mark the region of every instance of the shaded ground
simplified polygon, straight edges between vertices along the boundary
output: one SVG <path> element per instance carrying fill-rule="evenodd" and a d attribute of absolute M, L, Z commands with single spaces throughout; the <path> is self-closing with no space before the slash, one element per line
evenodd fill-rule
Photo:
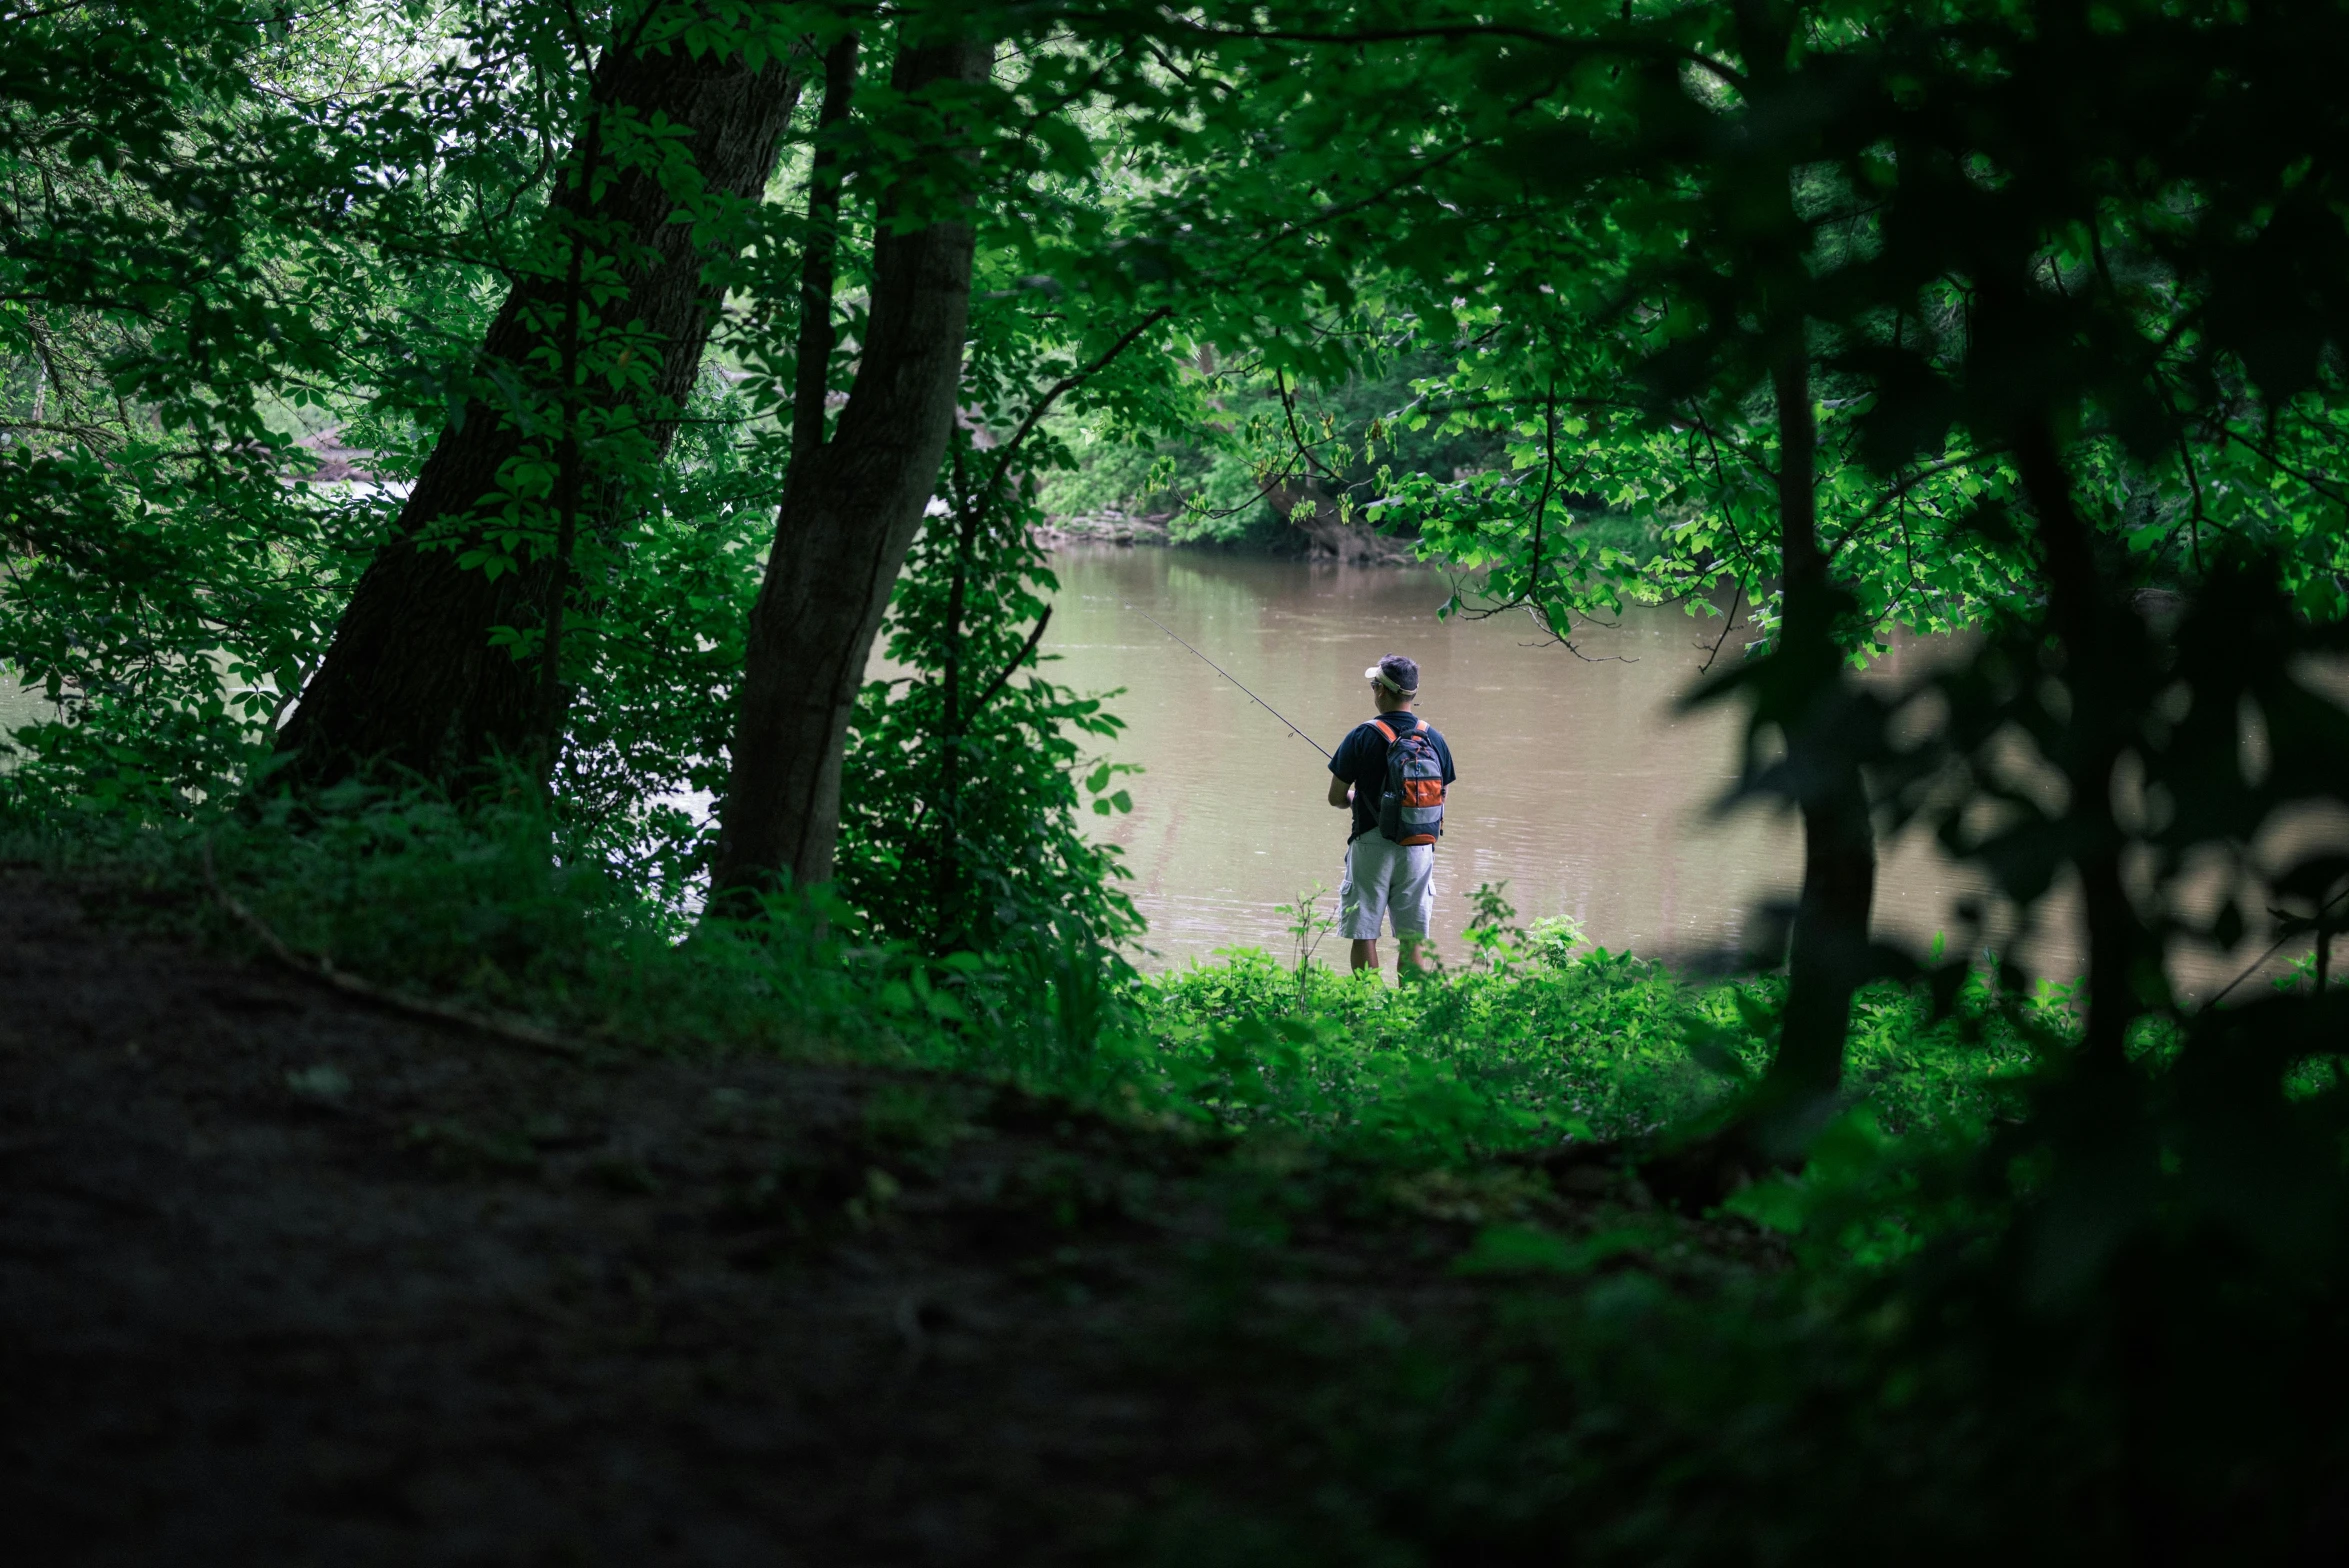
<path fill-rule="evenodd" d="M 1220 1387 L 1179 1350 L 1239 1296 L 1277 1295 L 1290 1313 L 1414 1317 L 1474 1310 L 1474 1289 L 1443 1269 L 1477 1213 L 1422 1200 L 1424 1220 L 1362 1221 L 1193 1142 L 1121 1128 L 988 1085 L 768 1061 L 571 1060 L 374 1010 L 310 981 L 89 920 L 68 893 L 18 872 L 0 875 L 0 1511 L 25 1563 L 1032 1563 L 1133 1560 L 1169 1504 L 1264 1482 L 1248 1388 Z"/>

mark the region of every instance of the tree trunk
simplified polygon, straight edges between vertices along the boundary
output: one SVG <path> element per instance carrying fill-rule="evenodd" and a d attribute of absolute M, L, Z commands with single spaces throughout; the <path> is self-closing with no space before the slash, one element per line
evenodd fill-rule
<path fill-rule="evenodd" d="M 966 329 L 974 243 L 972 225 L 960 216 L 893 233 L 885 196 L 875 249 L 868 327 L 848 403 L 827 443 L 794 447 L 767 572 L 748 628 L 745 681 L 713 884 L 718 907 L 740 907 L 744 896 L 782 883 L 805 885 L 830 879 L 839 824 L 840 773 L 847 723 L 895 580 L 934 490 L 954 414 Z M 993 60 L 987 44 L 963 42 L 903 47 L 894 84 L 907 94 L 933 83 L 983 81 Z"/>
<path fill-rule="evenodd" d="M 498 409 L 475 397 L 441 435 L 402 511 L 395 536 L 366 568 L 323 662 L 277 741 L 298 780 L 312 787 L 387 764 L 454 788 L 478 782 L 500 753 L 546 774 L 558 749 L 565 707 L 559 672 L 490 642 L 496 627 L 556 629 L 570 564 L 562 548 L 497 575 L 459 564 L 460 550 L 479 544 L 502 467 L 522 451 L 528 434 Z M 697 59 L 681 46 L 663 54 L 616 47 L 598 65 L 571 182 L 555 195 L 550 229 L 568 233 L 570 253 L 558 273 L 517 281 L 491 325 L 477 363 L 482 374 L 524 375 L 534 355 L 576 370 L 573 288 L 582 245 L 612 258 L 626 292 L 594 308 L 609 329 L 635 324 L 663 346 L 650 387 L 592 376 L 557 390 L 564 413 L 555 446 L 576 470 L 578 421 L 589 410 L 606 429 L 634 425 L 638 461 L 661 458 L 701 363 L 718 301 L 704 272 L 726 253 L 673 217 L 685 203 L 651 171 L 626 163 L 597 177 L 585 167 L 611 119 L 649 120 L 657 114 L 691 130 L 685 145 L 707 190 L 747 201 L 762 197 L 798 94 L 797 62 L 772 59 L 756 70 L 714 51 Z M 566 523 L 575 523 L 579 493 L 611 495 L 613 477 L 568 472 L 559 481 Z"/>
<path fill-rule="evenodd" d="M 1789 661 L 1806 693 L 1804 709 L 1787 724 L 1787 742 L 1801 786 L 1800 811 L 1804 833 L 1804 874 L 1790 940 L 1788 992 L 1777 1050 L 1763 1082 L 1764 1114 L 1791 1115 L 1788 1134 L 1798 1136 L 1809 1114 L 1839 1086 L 1854 992 L 1866 976 L 1875 871 L 1873 829 L 1864 779 L 1837 735 L 1845 675 L 1834 622 L 1844 597 L 1833 586 L 1817 536 L 1815 506 L 1816 432 L 1810 398 L 1807 352 L 1798 345 L 1772 376 L 1780 435 L 1779 507 L 1782 539 L 1784 612 L 1779 656 Z"/>
<path fill-rule="evenodd" d="M 1831 579 L 1816 521 L 1817 430 L 1812 405 L 1801 219 L 1793 203 L 1794 162 L 1783 159 L 1773 172 L 1783 205 L 1776 215 L 1781 239 L 1765 255 L 1766 292 L 1784 291 L 1770 307 L 1776 339 L 1772 384 L 1781 444 L 1777 491 L 1783 573 L 1783 616 L 1778 650 L 1800 707 L 1782 718 L 1804 832 L 1804 873 L 1789 945 L 1787 997 L 1777 1046 L 1755 1107 L 1753 1135 L 1765 1154 L 1781 1158 L 1799 1151 L 1840 1083 L 1853 997 L 1866 975 L 1876 866 L 1868 796 L 1858 764 L 1841 735 L 1847 681 L 1836 623 L 1848 600 Z M 1790 14 L 1769 0 L 1737 0 L 1735 9 L 1741 52 L 1762 98 L 1782 100 L 1789 95 Z"/>
<path fill-rule="evenodd" d="M 2126 735 L 2100 697 L 2125 687 L 2110 667 L 2109 649 L 2121 643 L 2107 622 L 2114 609 L 2096 566 L 2092 541 L 2072 499 L 2071 483 L 2046 414 L 2037 411 L 2017 423 L 2014 446 L 2017 472 L 2038 524 L 2048 590 L 2049 618 L 2065 652 L 2064 680 L 2074 703 L 2064 762 L 2088 942 L 2088 1006 L 2083 1057 L 2092 1068 L 2117 1069 L 2125 1064 L 2128 1028 L 2145 1009 L 2134 985 L 2139 955 L 2148 945 L 2122 877 L 2121 850 L 2124 841 L 2111 807 L 2114 776 L 2125 750 Z"/>

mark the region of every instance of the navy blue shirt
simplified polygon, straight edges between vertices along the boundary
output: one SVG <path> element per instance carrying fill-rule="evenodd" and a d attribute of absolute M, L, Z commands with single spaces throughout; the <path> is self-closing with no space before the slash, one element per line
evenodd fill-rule
<path fill-rule="evenodd" d="M 1379 804 L 1386 782 L 1389 742 L 1373 722 L 1364 722 L 1347 735 L 1329 761 L 1329 772 L 1354 786 L 1349 844 L 1364 834 L 1377 830 Z M 1440 760 L 1443 783 L 1448 787 L 1457 779 L 1453 759 L 1443 735 L 1405 710 L 1380 717 L 1399 736 L 1416 721 L 1422 725 Z"/>

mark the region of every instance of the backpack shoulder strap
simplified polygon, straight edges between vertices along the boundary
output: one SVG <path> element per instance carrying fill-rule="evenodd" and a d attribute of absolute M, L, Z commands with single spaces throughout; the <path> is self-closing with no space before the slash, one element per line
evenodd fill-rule
<path fill-rule="evenodd" d="M 1391 745 L 1396 739 L 1396 732 L 1382 720 L 1369 721 L 1387 740 Z"/>

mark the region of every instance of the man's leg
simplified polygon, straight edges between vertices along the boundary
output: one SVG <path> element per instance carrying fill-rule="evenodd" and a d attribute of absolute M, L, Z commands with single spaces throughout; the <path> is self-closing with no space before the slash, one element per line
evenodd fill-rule
<path fill-rule="evenodd" d="M 1426 962 L 1424 949 L 1432 913 L 1433 846 L 1400 847 L 1395 855 L 1387 902 L 1399 941 L 1398 982 L 1428 978 L 1433 972 Z"/>
<path fill-rule="evenodd" d="M 1376 885 L 1383 913 L 1393 922 L 1401 955 L 1398 961 L 1398 982 L 1408 978 L 1415 938 L 1410 932 L 1408 906 L 1403 900 L 1408 890 L 1408 851 L 1372 834 L 1359 841 L 1370 846 L 1357 871 L 1357 883 Z M 1379 963 L 1375 930 L 1371 941 L 1358 945 L 1367 952 L 1357 966 L 1376 969 Z"/>
<path fill-rule="evenodd" d="M 1377 862 L 1365 848 L 1376 835 L 1366 835 L 1348 845 L 1339 892 L 1339 933 L 1351 942 L 1351 968 L 1357 972 L 1378 967 L 1377 939 L 1385 916 L 1385 881 Z"/>

